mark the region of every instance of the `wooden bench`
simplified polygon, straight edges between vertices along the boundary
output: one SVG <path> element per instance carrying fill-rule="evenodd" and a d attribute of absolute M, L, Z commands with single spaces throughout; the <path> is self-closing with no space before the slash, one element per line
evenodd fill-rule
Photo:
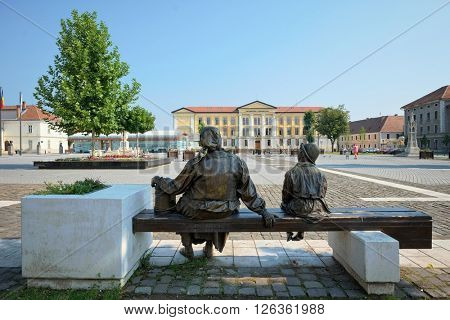
<path fill-rule="evenodd" d="M 432 249 L 432 218 L 424 213 L 407 208 L 397 207 L 395 208 L 334 208 L 330 217 L 316 224 L 305 223 L 300 219 L 286 215 L 280 208 L 269 208 L 268 211 L 278 216 L 275 226 L 269 229 L 264 227 L 261 217 L 247 209 L 241 209 L 238 214 L 219 220 L 192 220 L 176 213 L 161 216 L 155 215 L 152 209 L 142 211 L 133 218 L 133 232 L 173 232 L 180 233 L 203 232 L 257 232 L 318 231 L 380 231 L 399 241 L 399 249 Z"/>

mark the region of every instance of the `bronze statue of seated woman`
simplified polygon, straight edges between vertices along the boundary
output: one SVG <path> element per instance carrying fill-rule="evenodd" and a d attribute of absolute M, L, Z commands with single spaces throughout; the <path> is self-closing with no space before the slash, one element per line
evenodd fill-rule
<path fill-rule="evenodd" d="M 266 211 L 265 201 L 257 194 L 255 186 L 250 177 L 246 163 L 237 156 L 222 149 L 220 131 L 214 127 L 204 127 L 200 134 L 200 145 L 203 149 L 198 155 L 188 161 L 181 173 L 174 179 L 155 176 L 152 180 L 152 186 L 156 187 L 155 210 L 175 211 L 189 218 L 202 220 L 207 219 L 221 219 L 237 213 L 240 205 L 240 199 L 251 210 L 262 216 L 265 226 L 270 227 L 274 225 L 275 217 Z M 193 252 L 192 244 L 206 243 L 204 250 L 206 256 L 210 258 L 213 254 L 213 246 L 222 253 L 229 233 L 219 232 L 210 233 L 185 233 L 181 234 L 184 247 L 181 253 L 192 260 Z M 175 205 L 175 197 L 178 193 L 183 195 Z"/>

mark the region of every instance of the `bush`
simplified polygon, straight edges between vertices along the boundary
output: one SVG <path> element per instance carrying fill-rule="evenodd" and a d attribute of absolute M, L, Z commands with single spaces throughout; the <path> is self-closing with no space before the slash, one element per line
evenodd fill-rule
<path fill-rule="evenodd" d="M 61 181 L 55 184 L 51 183 L 45 183 L 46 187 L 45 189 L 35 194 L 42 195 L 65 194 L 71 194 L 78 195 L 85 194 L 97 191 L 106 188 L 107 186 L 98 180 L 91 179 L 85 178 L 87 179 L 81 181 L 77 181 L 71 184 L 63 184 Z"/>

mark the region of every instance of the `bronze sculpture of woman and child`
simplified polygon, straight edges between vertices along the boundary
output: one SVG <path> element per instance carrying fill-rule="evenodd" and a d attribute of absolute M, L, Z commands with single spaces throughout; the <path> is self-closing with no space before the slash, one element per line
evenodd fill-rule
<path fill-rule="evenodd" d="M 250 177 L 246 163 L 237 156 L 222 149 L 222 143 L 219 130 L 214 127 L 204 127 L 200 134 L 200 144 L 202 151 L 195 157 L 188 161 L 181 173 L 174 179 L 155 176 L 152 180 L 152 185 L 155 189 L 155 214 L 161 213 L 176 212 L 189 218 L 201 220 L 210 219 L 220 219 L 238 213 L 241 201 L 252 211 L 262 216 L 265 227 L 270 228 L 274 225 L 277 217 L 267 212 L 265 202 L 257 193 L 255 186 Z M 327 188 L 326 177 L 315 167 L 315 162 L 319 155 L 319 150 L 315 144 L 302 144 L 299 150 L 298 163 L 286 173 L 283 188 L 281 207 L 287 214 L 298 217 L 312 223 L 319 221 L 330 214 L 324 199 Z M 210 258 L 213 254 L 213 246 L 222 253 L 229 233 L 219 232 L 212 233 L 199 233 L 181 234 L 184 247 L 180 252 L 191 260 L 194 256 L 192 244 L 206 243 L 204 250 L 205 255 Z M 288 232 L 288 240 L 297 241 L 303 239 L 303 232 L 294 233 Z M 183 194 L 177 203 L 174 199 L 177 194 Z"/>

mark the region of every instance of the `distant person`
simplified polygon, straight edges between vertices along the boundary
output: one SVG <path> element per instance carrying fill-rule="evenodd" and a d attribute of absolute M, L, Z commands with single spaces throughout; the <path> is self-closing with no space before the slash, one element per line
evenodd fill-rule
<path fill-rule="evenodd" d="M 354 144 L 353 149 L 354 159 L 358 159 L 358 155 L 359 149 L 357 144 Z"/>
<path fill-rule="evenodd" d="M 349 158 L 349 150 L 346 148 L 344 148 L 343 151 L 344 154 L 347 161 Z"/>

